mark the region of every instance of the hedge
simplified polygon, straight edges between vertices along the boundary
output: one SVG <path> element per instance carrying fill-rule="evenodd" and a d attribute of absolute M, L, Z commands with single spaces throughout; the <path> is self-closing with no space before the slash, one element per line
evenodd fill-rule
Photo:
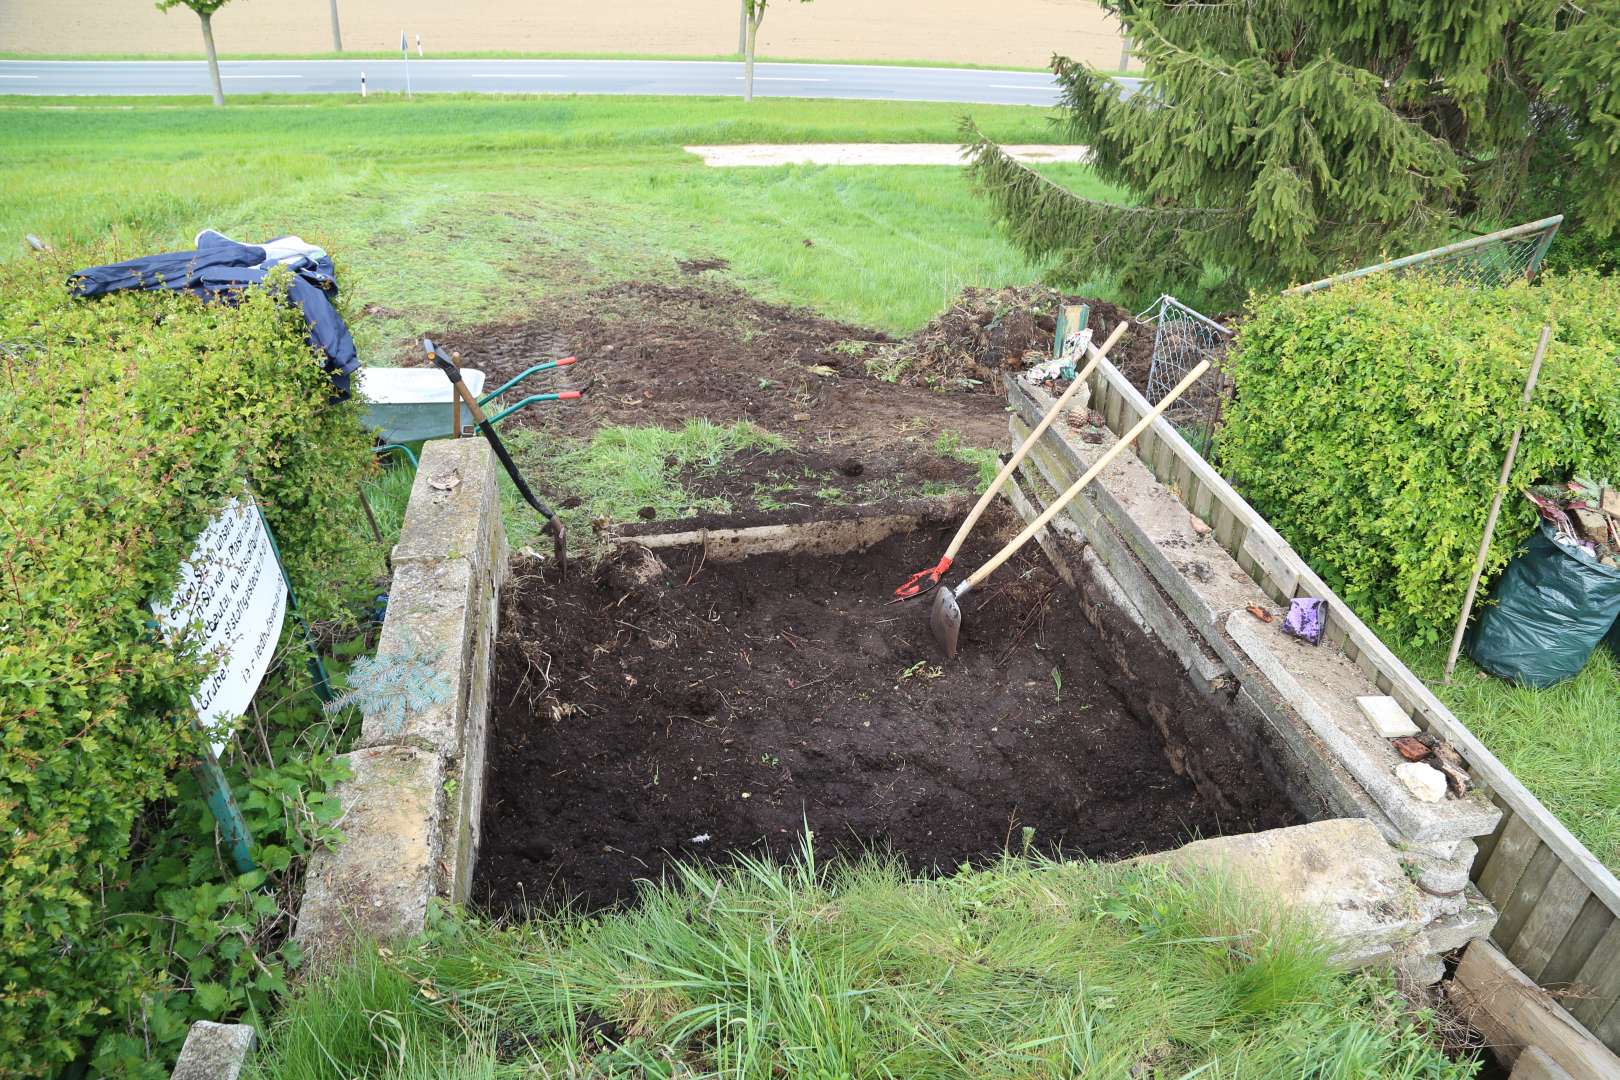
<path fill-rule="evenodd" d="M 1426 645 L 1448 637 L 1462 600 L 1540 329 L 1547 320 L 1556 328 L 1536 389 L 1486 573 L 1498 572 L 1533 529 L 1535 511 L 1517 492 L 1529 483 L 1564 478 L 1573 472 L 1620 479 L 1620 280 L 1573 273 L 1487 291 L 1447 285 L 1421 276 L 1375 275 L 1310 295 L 1255 299 L 1227 362 L 1236 388 L 1216 447 L 1219 467 L 1346 601 L 1401 642 Z"/>
<path fill-rule="evenodd" d="M 316 617 L 336 616 L 347 598 L 323 585 L 374 573 L 377 552 L 353 539 L 355 485 L 374 467 L 354 405 L 329 406 L 330 386 L 308 344 L 301 315 L 278 301 L 275 281 L 245 294 L 237 305 L 207 305 L 182 293 L 122 294 L 88 302 L 70 299 L 63 280 L 75 268 L 132 254 L 84 250 L 0 265 L 0 705 L 0 1076 L 49 1074 L 119 1032 L 150 1044 L 154 993 L 188 985 L 187 957 L 152 956 L 150 919 L 129 917 L 133 829 L 163 836 L 163 800 L 174 799 L 198 748 L 187 700 L 204 667 L 200 656 L 165 648 L 151 632 L 149 603 L 173 589 L 181 559 L 208 518 L 246 481 L 252 486 L 281 544 L 302 604 Z M 210 863 L 219 863 L 209 836 L 194 840 Z"/>

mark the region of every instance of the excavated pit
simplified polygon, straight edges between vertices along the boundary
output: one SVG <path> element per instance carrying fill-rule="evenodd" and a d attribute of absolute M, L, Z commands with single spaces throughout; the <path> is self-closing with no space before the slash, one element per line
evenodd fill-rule
<path fill-rule="evenodd" d="M 1026 845 L 1053 855 L 1112 858 L 1175 847 L 1193 838 L 1287 826 L 1300 818 L 1261 766 L 1257 736 L 1223 702 L 1198 694 L 1173 656 L 1110 607 L 1086 613 L 1033 543 L 966 599 L 960 653 L 944 662 L 928 630 L 926 601 L 888 605 L 892 587 L 936 560 L 951 536 L 948 528 L 920 528 L 849 556 L 757 555 L 732 564 L 706 560 L 701 549 L 621 549 L 594 574 L 582 569 L 561 584 L 520 559 L 504 591 L 495 669 L 489 783 L 474 900 L 496 914 L 570 901 L 589 910 L 633 898 L 638 879 L 658 879 L 670 860 L 717 860 L 741 852 L 789 855 L 808 824 L 820 858 L 872 848 L 893 852 L 919 872 L 956 869 Z M 956 564 L 974 569 L 1013 531 L 1009 516 L 995 513 L 983 521 Z"/>

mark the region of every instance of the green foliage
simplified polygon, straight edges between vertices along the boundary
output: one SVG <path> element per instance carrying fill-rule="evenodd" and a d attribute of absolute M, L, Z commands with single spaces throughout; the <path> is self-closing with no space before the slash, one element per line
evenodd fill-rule
<path fill-rule="evenodd" d="M 1542 323 L 1556 327 L 1532 401 L 1486 572 L 1499 570 L 1533 527 L 1535 509 L 1517 494 L 1526 484 L 1579 473 L 1620 478 L 1620 281 L 1581 274 L 1489 291 L 1453 287 L 1419 276 L 1374 275 L 1303 297 L 1261 299 L 1242 326 L 1228 364 L 1237 389 L 1216 446 L 1222 470 L 1353 608 L 1400 639 L 1418 645 L 1446 635 L 1458 612 Z"/>
<path fill-rule="evenodd" d="M 339 759 L 343 730 L 323 721 L 320 703 L 305 678 L 296 637 L 290 637 L 285 662 L 266 679 L 259 698 L 276 704 L 268 715 L 254 718 L 225 760 L 225 770 L 251 835 L 258 869 L 237 875 L 213 843 L 215 824 L 191 772 L 176 775 L 176 798 L 143 816 L 140 852 L 130 861 L 125 885 L 108 893 L 104 917 L 118 932 L 104 936 L 96 947 L 117 947 L 130 953 L 133 983 L 116 994 L 101 988 L 103 1000 L 119 1006 L 93 1047 L 91 1063 L 96 1074 L 162 1080 L 192 1021 L 246 1015 L 257 1021 L 268 1014 L 272 997 L 285 992 L 290 969 L 298 964 L 297 947 L 289 941 L 307 858 L 314 849 L 336 841 L 340 805 L 327 791 L 346 774 Z"/>
<path fill-rule="evenodd" d="M 253 1074 L 264 1080 L 337 1080 L 346 1078 L 587 1076 L 725 1078 L 973 1077 L 1376 1077 L 1382 1080 L 1464 1080 L 1475 1066 L 1448 1060 L 1427 1035 L 1427 1017 L 1402 1003 L 1386 975 L 1338 973 L 1312 930 L 1220 880 L 1180 876 L 1161 867 L 1048 862 L 1025 856 L 935 879 L 912 879 L 895 860 L 818 868 L 808 850 L 790 866 L 745 859 L 725 871 L 679 868 L 636 907 L 588 918 L 563 916 L 502 929 L 445 918 L 425 943 L 372 951 L 304 986 L 276 1020 Z"/>
<path fill-rule="evenodd" d="M 322 587 L 376 572 L 376 553 L 354 544 L 354 486 L 373 468 L 354 406 L 328 407 L 330 385 L 306 342 L 303 317 L 265 289 L 249 290 L 236 306 L 208 305 L 183 294 L 120 294 L 89 302 L 72 300 L 62 284 L 69 270 L 125 254 L 82 250 L 0 268 L 0 461 L 0 723 L 0 1062 L 3 1075 L 42 1074 L 78 1053 L 82 1041 L 142 1017 L 148 989 L 167 980 L 134 943 L 146 930 L 137 919 L 106 917 L 142 887 L 128 864 L 133 830 L 154 801 L 178 795 L 177 773 L 198 751 L 188 699 L 204 668 L 194 644 L 172 652 L 152 633 L 149 604 L 173 590 L 180 561 L 208 518 L 247 481 L 254 487 L 312 617 L 335 617 L 345 610 L 341 590 Z"/>
<path fill-rule="evenodd" d="M 1613 4 L 1577 7 L 1552 0 L 1404 0 L 1391 4 L 1288 0 L 1267 4 L 1118 0 L 1110 3 L 1146 68 L 1146 85 L 1127 98 L 1112 79 L 1060 56 L 1053 59 L 1071 139 L 1091 146 L 1099 176 L 1136 192 L 1142 205 L 1127 209 L 1083 198 L 1046 183 L 969 127 L 974 176 L 1027 251 L 1065 253 L 1073 274 L 1115 267 L 1126 290 L 1182 291 L 1207 265 L 1232 272 L 1236 285 L 1266 286 L 1316 277 L 1448 238 L 1466 221 L 1498 222 L 1530 209 L 1567 212 L 1602 240 L 1620 227 L 1620 49 L 1620 13 Z"/>

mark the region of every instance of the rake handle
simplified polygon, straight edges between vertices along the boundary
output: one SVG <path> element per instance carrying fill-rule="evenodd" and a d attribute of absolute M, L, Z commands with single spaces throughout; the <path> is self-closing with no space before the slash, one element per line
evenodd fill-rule
<path fill-rule="evenodd" d="M 1203 360 L 1186 375 L 1179 383 L 1041 514 L 999 552 L 965 580 L 955 593 L 958 598 L 980 583 L 1003 564 L 1070 503 L 1106 467 L 1129 446 L 1157 419 L 1211 366 L 1209 360 Z"/>
<path fill-rule="evenodd" d="M 1064 410 L 1097 365 L 1128 329 L 1125 321 L 1121 320 L 1100 348 L 1090 346 L 1091 358 L 1034 429 L 999 472 L 972 509 L 955 535 L 945 553 L 944 560 L 947 564 L 953 561 L 981 516 L 1038 440 Z"/>

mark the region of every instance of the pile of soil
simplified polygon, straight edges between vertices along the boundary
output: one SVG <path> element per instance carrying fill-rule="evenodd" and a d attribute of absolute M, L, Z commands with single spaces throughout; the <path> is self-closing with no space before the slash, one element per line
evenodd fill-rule
<path fill-rule="evenodd" d="M 1023 845 L 1026 827 L 1042 852 L 1108 857 L 1173 847 L 1195 836 L 1280 826 L 1296 820 L 1220 708 L 1196 698 L 1170 654 L 1142 636 L 1112 640 L 1094 628 L 1033 546 L 967 599 L 960 654 L 943 662 L 926 625 L 926 605 L 885 605 L 891 589 L 915 570 L 936 561 L 948 531 L 921 530 L 844 558 L 767 556 L 725 566 L 631 547 L 591 575 L 577 573 L 562 583 L 540 577 L 538 564 L 519 561 L 503 596 L 496 664 L 491 766 L 475 898 L 494 913 L 573 898 L 590 909 L 632 898 L 637 879 L 657 879 L 670 858 L 707 861 L 743 851 L 787 856 L 807 823 L 823 857 L 874 846 L 893 850 L 919 873 L 987 859 Z M 1012 526 L 1003 516 L 983 523 L 960 561 L 972 567 L 994 551 Z"/>
<path fill-rule="evenodd" d="M 1086 304 L 1091 307 L 1088 324 L 1099 343 L 1123 320 L 1131 329 L 1110 353 L 1110 360 L 1139 388 L 1145 388 L 1152 357 L 1153 326 L 1138 321 L 1128 310 L 1105 301 L 1069 296 L 1048 287 L 1029 286 L 995 289 L 965 288 L 950 309 L 903 341 L 882 351 L 900 365 L 902 381 L 941 389 L 984 388 L 1000 394 L 1004 389 L 1002 378 L 1051 356 L 1058 311 L 1063 304 Z"/>

